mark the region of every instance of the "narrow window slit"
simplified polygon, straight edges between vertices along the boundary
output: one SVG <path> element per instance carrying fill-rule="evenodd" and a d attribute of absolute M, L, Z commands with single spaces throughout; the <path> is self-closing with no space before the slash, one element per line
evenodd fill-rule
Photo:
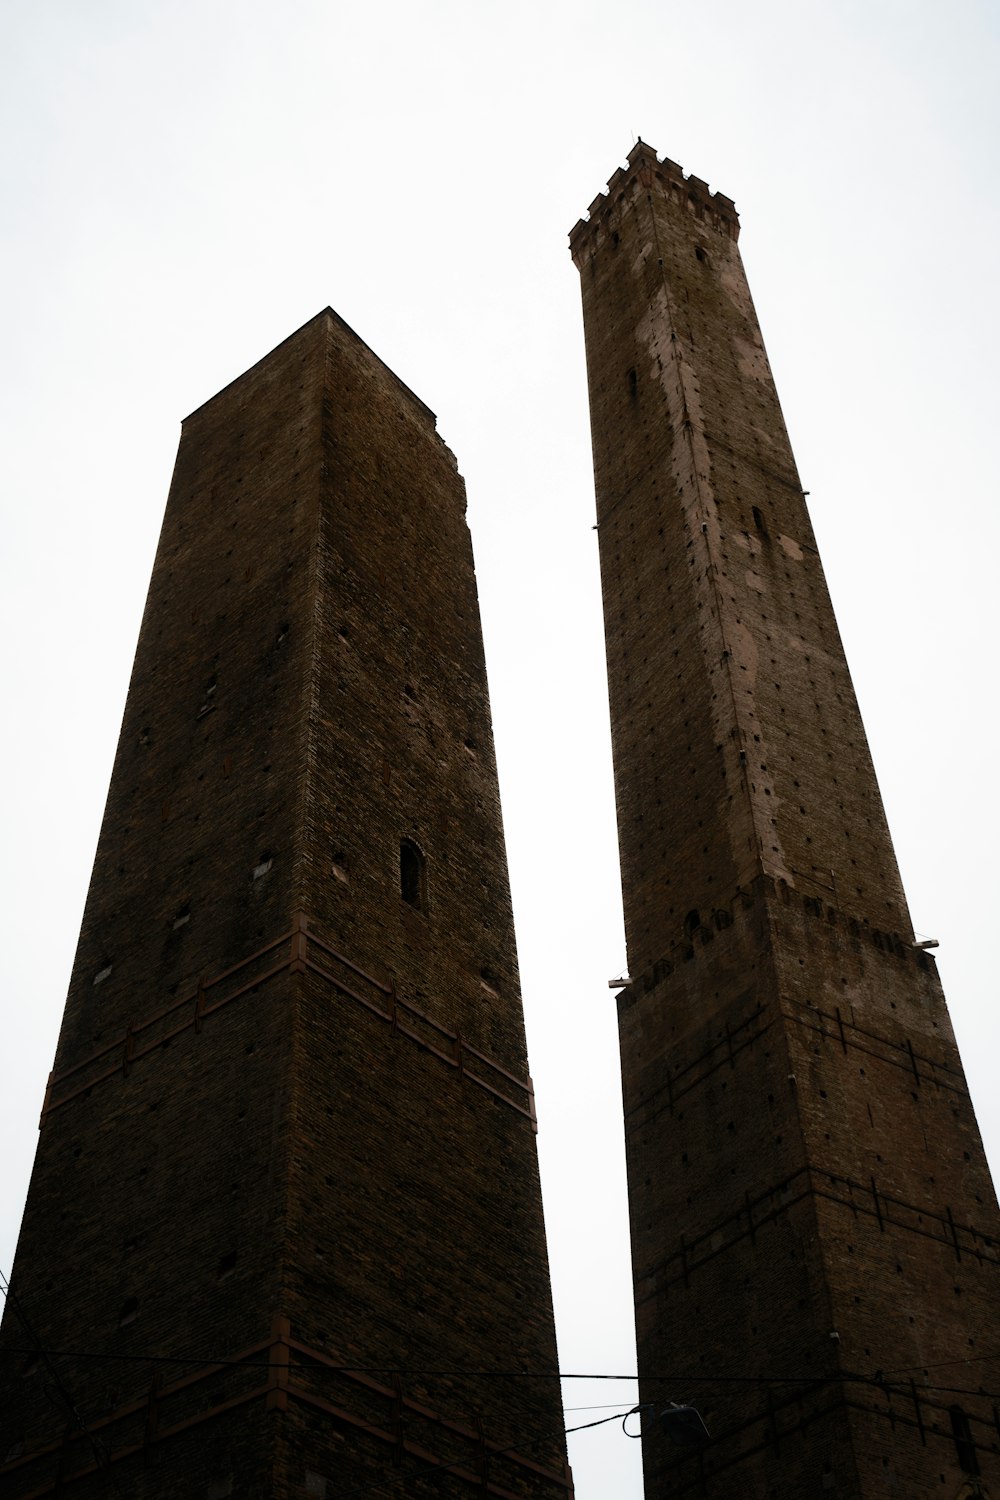
<path fill-rule="evenodd" d="M 418 846 L 411 840 L 403 839 L 400 845 L 400 893 L 402 900 L 415 909 L 421 911 L 426 910 L 426 863 L 423 855 Z"/>

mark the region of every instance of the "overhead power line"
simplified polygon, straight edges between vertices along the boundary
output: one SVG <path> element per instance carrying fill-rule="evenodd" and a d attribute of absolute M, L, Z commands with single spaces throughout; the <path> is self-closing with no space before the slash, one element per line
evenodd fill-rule
<path fill-rule="evenodd" d="M 312 1363 L 301 1360 L 281 1367 L 337 1374 L 355 1374 L 448 1379 L 465 1379 L 589 1381 L 639 1383 L 639 1375 L 628 1373 L 442 1368 L 436 1369 L 375 1365 Z M 902 1395 L 910 1392 L 911 1384 L 895 1387 L 886 1375 L 906 1373 L 898 1369 L 890 1371 L 878 1370 L 870 1375 L 841 1371 L 826 1375 L 736 1375 L 717 1372 L 678 1372 L 656 1373 L 642 1376 L 642 1384 L 668 1384 L 678 1389 L 692 1384 L 756 1386 L 789 1385 L 820 1386 L 838 1382 L 871 1386 L 884 1390 L 898 1389 Z M 0 1348 L 0 1355 L 165 1365 L 272 1369 L 277 1363 L 266 1359 L 236 1359 L 198 1355 L 160 1355 L 147 1353 L 133 1354 L 89 1349 L 45 1351 L 38 1345 L 30 1348 Z M 1000 1391 L 944 1385 L 928 1381 L 913 1382 L 918 1390 L 984 1396 L 1000 1401 Z M 928 1369 L 1000 1359 L 1000 1355 L 994 1354 L 912 1368 Z"/>

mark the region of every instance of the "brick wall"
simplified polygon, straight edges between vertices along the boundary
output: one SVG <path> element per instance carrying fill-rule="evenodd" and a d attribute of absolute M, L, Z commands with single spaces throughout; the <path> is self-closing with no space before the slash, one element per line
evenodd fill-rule
<path fill-rule="evenodd" d="M 28 1328 L 9 1306 L 3 1329 L 8 1394 L 0 1443 L 5 1495 L 94 1494 L 291 1497 L 486 1493 L 553 1497 L 569 1492 L 518 976 L 464 485 L 427 409 L 329 309 L 185 421 L 145 615 L 12 1282 Z"/>
<path fill-rule="evenodd" d="M 1000 1475 L 1000 1443 L 987 1366 L 945 1364 L 975 1357 L 1000 1308 L 1000 1219 L 933 961 L 913 946 L 913 934 L 855 698 L 737 245 L 738 222 L 731 202 L 640 143 L 570 236 L 583 290 L 630 986 L 619 999 L 640 1371 L 646 1401 L 696 1400 L 714 1435 L 703 1455 L 684 1457 L 651 1417 L 643 1443 L 648 1495 L 793 1496 L 828 1489 L 850 1496 L 921 1495 L 967 1481 L 947 1408 L 963 1405 L 983 1475 Z"/>

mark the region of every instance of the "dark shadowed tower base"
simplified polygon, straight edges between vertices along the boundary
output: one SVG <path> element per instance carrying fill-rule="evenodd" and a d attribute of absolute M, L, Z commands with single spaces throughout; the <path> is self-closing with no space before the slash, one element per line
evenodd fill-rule
<path fill-rule="evenodd" d="M 6 1497 L 305 1500 L 474 1495 L 560 1500 L 570 1497 L 514 940 L 464 483 L 428 409 L 327 309 L 185 422 L 142 631 L 31 1184 L 3 1330 L 0 1492 Z"/>
<path fill-rule="evenodd" d="M 1000 1220 L 934 962 L 915 942 L 867 746 L 800 485 L 737 247 L 735 206 L 640 142 L 570 236 L 583 290 L 623 886 L 631 981 L 619 1000 L 636 1304 L 647 1498 L 788 1499 L 831 1493 L 853 1500 L 1000 1493 L 998 1390 Z M 696 1401 L 710 1426 L 713 1442 L 699 1454 L 672 1446 L 656 1414 L 669 1399 Z"/>

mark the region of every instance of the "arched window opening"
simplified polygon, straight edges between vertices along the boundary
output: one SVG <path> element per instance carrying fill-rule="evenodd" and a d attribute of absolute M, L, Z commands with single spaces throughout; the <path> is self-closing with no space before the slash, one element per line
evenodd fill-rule
<path fill-rule="evenodd" d="M 426 868 L 424 856 L 416 844 L 405 838 L 400 844 L 400 893 L 402 900 L 417 910 L 426 910 Z"/>

